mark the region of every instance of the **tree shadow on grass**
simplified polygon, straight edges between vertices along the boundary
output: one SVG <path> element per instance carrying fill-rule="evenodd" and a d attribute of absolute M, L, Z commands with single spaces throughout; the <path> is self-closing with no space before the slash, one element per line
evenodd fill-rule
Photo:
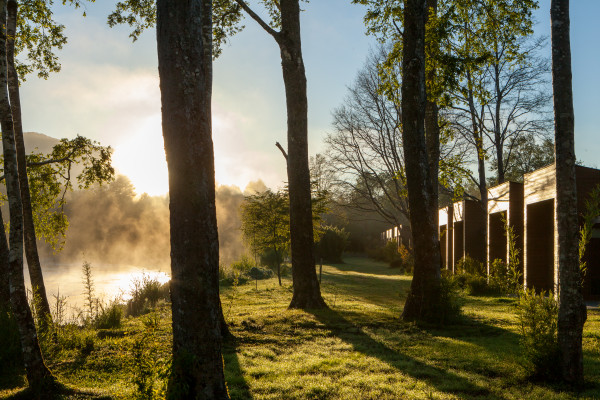
<path fill-rule="evenodd" d="M 423 362 L 400 352 L 372 338 L 335 310 L 310 310 L 311 314 L 319 321 L 332 331 L 334 335 L 352 346 L 357 351 L 367 356 L 376 358 L 401 372 L 410 376 L 415 379 L 426 382 L 438 391 L 454 395 L 462 399 L 479 399 L 501 400 L 505 398 L 492 392 L 487 388 L 478 385 L 461 376 L 446 370 Z"/>
<path fill-rule="evenodd" d="M 113 397 L 96 393 L 95 392 L 82 390 L 66 386 L 59 383 L 53 390 L 46 390 L 39 393 L 32 392 L 28 387 L 8 397 L 7 400 L 33 400 L 37 399 L 50 400 L 113 400 Z"/>
<path fill-rule="evenodd" d="M 224 365 L 225 373 L 225 380 L 227 384 L 230 396 L 232 400 L 252 400 L 253 398 L 250 392 L 250 389 L 240 365 L 237 353 L 238 349 L 235 337 L 225 342 L 223 346 L 222 351 L 225 367 Z"/>

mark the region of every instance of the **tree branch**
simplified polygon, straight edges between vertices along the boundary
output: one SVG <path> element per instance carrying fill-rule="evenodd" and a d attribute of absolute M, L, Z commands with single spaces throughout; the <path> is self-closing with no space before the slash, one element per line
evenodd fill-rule
<path fill-rule="evenodd" d="M 279 142 L 276 142 L 276 147 L 278 147 L 281 152 L 286 160 L 286 164 L 288 160 L 288 156 L 286 152 L 282 146 Z"/>
<path fill-rule="evenodd" d="M 253 19 L 269 34 L 279 43 L 280 39 L 280 32 L 275 31 L 272 27 L 268 24 L 257 14 L 252 10 L 244 0 L 235 0 L 244 10 L 249 16 Z"/>

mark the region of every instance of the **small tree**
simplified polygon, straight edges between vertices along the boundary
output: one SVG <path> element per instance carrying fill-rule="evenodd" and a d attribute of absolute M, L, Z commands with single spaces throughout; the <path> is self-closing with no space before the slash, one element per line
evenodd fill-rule
<path fill-rule="evenodd" d="M 289 201 L 286 193 L 282 191 L 274 192 L 267 190 L 267 191 L 247 197 L 242 205 L 242 230 L 245 241 L 252 249 L 256 253 L 261 253 L 272 252 L 277 270 L 279 285 L 281 285 L 281 264 L 283 260 L 283 256 L 288 249 L 290 240 L 289 221 Z"/>

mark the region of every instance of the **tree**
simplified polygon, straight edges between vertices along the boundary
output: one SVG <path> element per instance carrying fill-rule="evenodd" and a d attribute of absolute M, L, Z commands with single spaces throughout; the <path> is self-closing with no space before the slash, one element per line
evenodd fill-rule
<path fill-rule="evenodd" d="M 194 0 L 187 2 L 175 2 L 167 0 L 158 0 L 156 9 L 158 57 L 164 142 L 169 175 L 171 257 L 171 286 L 173 341 L 173 363 L 168 388 L 168 398 L 229 399 L 225 383 L 221 347 L 221 320 L 218 278 L 219 250 L 215 203 L 215 179 L 211 119 L 212 72 L 212 6 L 210 0 Z"/>
<path fill-rule="evenodd" d="M 275 259 L 279 284 L 282 285 L 280 268 L 285 253 L 289 247 L 290 234 L 289 223 L 289 203 L 287 193 L 282 191 L 274 192 L 268 190 L 261 193 L 249 196 L 244 199 L 241 209 L 242 232 L 246 243 L 248 243 L 255 253 L 263 254 L 268 252 L 272 253 Z"/>
<path fill-rule="evenodd" d="M 578 254 L 578 232 L 577 199 L 575 176 L 574 123 L 571 64 L 569 0 L 552 0 L 551 9 L 552 61 L 555 125 L 556 191 L 556 215 L 558 235 L 558 264 L 559 272 L 558 295 L 559 308 L 558 315 L 558 331 L 557 335 L 561 356 L 562 377 L 566 382 L 579 385 L 583 384 L 583 363 L 582 340 L 583 327 L 587 317 L 586 308 L 581 291 L 581 279 Z"/>
<path fill-rule="evenodd" d="M 8 0 L 7 5 L 7 63 L 8 73 L 7 80 L 15 137 L 19 174 L 20 191 L 22 198 L 25 249 L 33 292 L 38 299 L 35 303 L 42 330 L 51 319 L 50 309 L 47 297 L 36 243 L 35 220 L 28 178 L 26 170 L 27 163 L 23 135 L 19 88 L 19 79 L 24 80 L 27 74 L 36 71 L 39 77 L 47 78 L 50 72 L 60 72 L 60 65 L 54 51 L 63 47 L 67 40 L 63 33 L 64 27 L 52 19 L 51 2 L 41 2 L 26 0 L 19 3 L 15 0 Z M 47 231 L 57 228 L 64 233 L 67 223 L 59 224 L 60 218 L 55 218 L 53 226 L 45 225 Z M 26 59 L 19 61 L 15 59 L 15 53 L 28 50 Z M 81 6 L 81 0 L 63 1 L 77 7 Z M 79 149 L 80 155 L 88 150 L 88 154 L 100 148 L 96 147 L 91 149 Z M 110 169 L 110 150 L 108 150 L 108 158 L 104 159 Z M 95 172 L 105 172 L 102 167 Z M 107 155 L 100 150 L 101 157 Z M 38 187 L 45 187 L 43 181 Z M 68 167 L 70 171 L 71 159 Z M 59 212 L 53 215 L 60 216 Z"/>
<path fill-rule="evenodd" d="M 408 211 L 401 126 L 401 102 L 400 89 L 390 85 L 391 75 L 399 75 L 398 68 L 392 69 L 391 65 L 383 68 L 382 64 L 389 61 L 390 53 L 383 47 L 377 52 L 371 54 L 351 87 L 343 105 L 333 112 L 335 131 L 326 137 L 328 162 L 331 169 L 336 171 L 334 183 L 337 190 L 346 198 L 345 205 L 359 211 L 376 211 L 382 218 L 394 226 L 407 223 Z M 449 133 L 446 128 L 440 132 L 431 127 L 432 136 L 441 137 L 440 143 L 430 143 L 428 151 L 436 161 L 437 168 L 430 164 L 431 173 L 435 176 L 434 186 L 439 187 L 438 174 L 441 182 L 450 187 L 453 175 L 459 173 L 463 167 L 463 160 L 466 155 L 460 140 L 450 140 Z M 438 123 L 445 120 L 434 109 L 432 118 Z M 398 85 L 402 80 L 395 76 L 394 80 Z M 428 101 L 428 107 L 438 108 Z M 430 140 L 436 141 L 429 135 Z"/>
<path fill-rule="evenodd" d="M 233 0 L 276 41 L 280 48 L 287 109 L 287 130 L 288 144 L 287 167 L 290 203 L 290 222 L 292 269 L 294 284 L 294 290 L 290 308 L 327 308 L 322 297 L 316 273 L 313 244 L 314 242 L 311 207 L 311 185 L 310 181 L 307 132 L 307 114 L 308 106 L 306 90 L 306 78 L 302 55 L 300 25 L 300 11 L 299 0 L 265 0 L 264 3 L 271 17 L 271 24 L 266 23 L 261 17 L 252 10 L 244 0 Z"/>
<path fill-rule="evenodd" d="M 18 324 L 24 361 L 29 385 L 33 390 L 40 392 L 55 383 L 54 378 L 44 363 L 37 337 L 35 325 L 26 299 L 23 271 L 23 219 L 15 139 L 7 82 L 7 0 L 0 0 L 0 118 L 4 156 L 4 166 L 10 215 L 9 250 L 8 256 L 9 266 L 9 280 L 12 310 Z"/>
<path fill-rule="evenodd" d="M 436 310 L 440 293 L 440 251 L 437 235 L 436 217 L 437 209 L 434 200 L 434 190 L 431 183 L 429 164 L 424 128 L 426 99 L 425 78 L 425 23 L 427 10 L 425 0 L 406 0 L 404 10 L 404 34 L 402 64 L 402 132 L 411 225 L 414 245 L 414 273 L 402 316 L 406 320 L 430 319 L 442 310 Z"/>
<path fill-rule="evenodd" d="M 540 141 L 532 134 L 523 134 L 511 139 L 510 150 L 505 156 L 505 180 L 517 182 L 522 182 L 524 174 L 531 172 L 554 162 L 554 143 L 552 140 L 545 138 Z M 498 170 L 496 159 L 492 159 L 491 164 L 493 170 Z M 489 185 L 494 185 L 500 182 L 496 176 L 494 179 L 489 181 Z"/>

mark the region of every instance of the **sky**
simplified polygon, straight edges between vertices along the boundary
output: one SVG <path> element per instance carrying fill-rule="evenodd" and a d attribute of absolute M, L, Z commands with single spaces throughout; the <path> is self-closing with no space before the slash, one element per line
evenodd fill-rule
<path fill-rule="evenodd" d="M 106 19 L 117 0 L 99 0 L 86 6 L 86 18 L 77 10 L 58 4 L 55 8 L 55 18 L 65 25 L 69 42 L 59 54 L 63 70 L 44 81 L 30 75 L 21 88 L 24 129 L 58 138 L 82 135 L 114 147 L 113 162 L 118 171 L 129 176 L 140 194 L 161 195 L 168 191 L 167 171 L 162 140 L 155 31 L 146 31 L 135 44 L 128 36 L 129 27 L 108 28 Z M 243 190 L 248 183 L 260 179 L 273 189 L 282 186 L 286 179 L 285 161 L 275 145 L 276 141 L 286 144 L 285 101 L 278 46 L 252 19 L 246 18 L 244 31 L 233 37 L 214 64 L 213 101 L 213 135 L 217 183 L 238 186 Z M 303 53 L 308 85 L 309 116 L 309 152 L 313 155 L 324 150 L 323 140 L 332 129 L 332 111 L 341 104 L 371 48 L 377 46 L 374 38 L 365 35 L 363 20 L 365 9 L 346 0 L 312 0 L 302 6 L 306 10 L 301 16 Z M 577 157 L 589 166 L 600 167 L 600 131 L 596 123 L 600 92 L 600 75 L 597 71 L 600 64 L 600 25 L 596 20 L 600 12 L 600 0 L 578 0 L 571 2 L 571 33 Z M 550 0 L 540 0 L 540 9 L 536 11 L 536 34 L 550 35 L 549 9 Z"/>

